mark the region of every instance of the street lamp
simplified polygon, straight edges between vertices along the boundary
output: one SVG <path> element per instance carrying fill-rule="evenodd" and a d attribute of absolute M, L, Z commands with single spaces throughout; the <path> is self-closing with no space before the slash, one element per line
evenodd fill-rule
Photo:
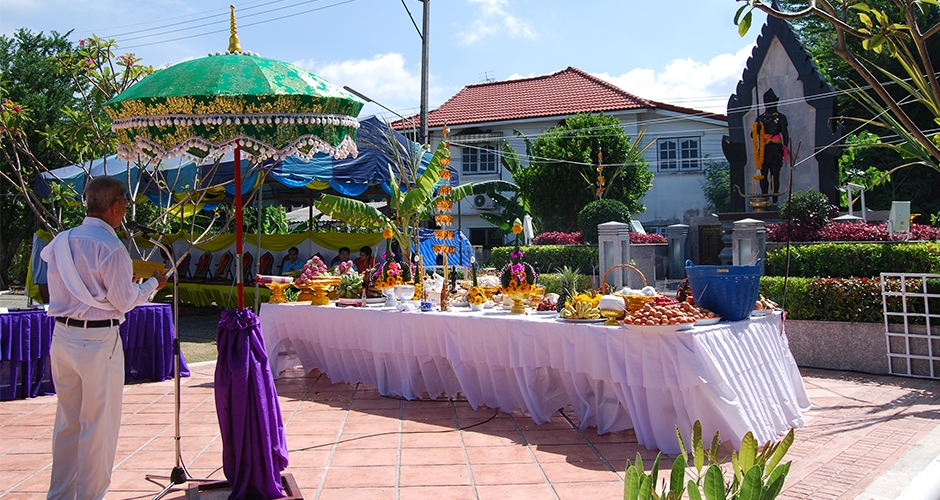
<path fill-rule="evenodd" d="M 390 108 L 370 98 L 348 86 L 343 86 L 344 89 L 367 103 L 373 103 L 390 112 L 401 119 L 403 121 L 407 120 L 411 122 L 412 126 L 412 138 L 413 142 L 418 142 L 417 137 L 416 139 L 417 127 L 413 118 L 406 118 Z"/>

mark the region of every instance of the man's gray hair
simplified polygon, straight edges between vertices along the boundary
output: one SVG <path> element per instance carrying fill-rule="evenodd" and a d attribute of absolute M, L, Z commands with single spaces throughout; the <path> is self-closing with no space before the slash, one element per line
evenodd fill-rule
<path fill-rule="evenodd" d="M 98 214 L 106 212 L 114 203 L 126 197 L 127 191 L 123 183 L 119 180 L 115 178 L 107 176 L 93 178 L 86 186 L 85 194 L 86 200 L 86 206 L 88 214 Z"/>

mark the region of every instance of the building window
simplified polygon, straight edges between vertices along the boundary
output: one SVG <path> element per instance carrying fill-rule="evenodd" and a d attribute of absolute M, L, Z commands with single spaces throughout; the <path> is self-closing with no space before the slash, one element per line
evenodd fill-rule
<path fill-rule="evenodd" d="M 499 228 L 470 228 L 470 238 L 471 245 L 477 246 L 481 246 L 487 249 L 498 246 L 504 245 L 503 238 L 498 236 Z"/>
<path fill-rule="evenodd" d="M 659 171 L 664 172 L 670 172 L 696 170 L 701 170 L 700 149 L 700 138 L 690 137 L 680 138 L 662 139 L 658 140 L 658 149 Z"/>
<path fill-rule="evenodd" d="M 477 144 L 479 145 L 465 146 L 462 147 L 462 172 L 465 174 L 491 174 L 497 172 L 497 164 L 498 158 L 496 145 L 492 144 Z"/>

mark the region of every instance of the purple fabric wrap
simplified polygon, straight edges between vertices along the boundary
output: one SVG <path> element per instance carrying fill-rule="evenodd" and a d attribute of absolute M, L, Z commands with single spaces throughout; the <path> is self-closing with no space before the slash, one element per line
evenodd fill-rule
<path fill-rule="evenodd" d="M 228 499 L 241 499 L 249 497 L 278 498 L 285 496 L 281 486 L 280 472 L 288 466 L 288 453 L 279 404 L 273 378 L 270 371 L 264 346 L 260 320 L 251 310 L 232 310 L 222 311 L 217 332 L 218 358 L 215 374 L 215 398 L 223 446 L 223 470 L 232 492 Z"/>

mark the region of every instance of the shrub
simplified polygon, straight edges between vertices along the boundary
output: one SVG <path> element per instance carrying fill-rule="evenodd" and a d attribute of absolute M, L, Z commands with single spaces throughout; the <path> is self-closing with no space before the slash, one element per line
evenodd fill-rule
<path fill-rule="evenodd" d="M 809 241 L 893 241 L 885 223 L 875 224 L 864 222 L 829 224 L 819 229 L 814 229 L 797 221 L 792 221 L 790 231 L 790 241 L 798 242 Z M 935 241 L 940 239 L 940 228 L 914 223 L 911 227 L 911 241 Z M 787 231 L 786 223 L 767 224 L 767 240 L 774 242 L 785 242 Z"/>
<path fill-rule="evenodd" d="M 830 219 L 838 214 L 838 208 L 832 205 L 825 194 L 814 190 L 805 191 L 792 193 L 788 200 L 784 200 L 780 205 L 780 217 L 793 219 L 806 228 L 820 229 L 829 223 Z"/>
<path fill-rule="evenodd" d="M 631 244 L 652 244 L 667 243 L 667 237 L 655 233 L 651 234 L 645 234 L 641 233 L 631 232 L 630 235 L 630 240 Z"/>
<path fill-rule="evenodd" d="M 546 287 L 545 293 L 556 293 L 561 295 L 561 274 L 556 272 L 557 273 L 547 273 L 539 274 L 538 279 L 538 283 Z M 578 286 L 578 290 L 585 290 L 592 287 L 592 282 L 591 277 L 582 274 Z"/>
<path fill-rule="evenodd" d="M 598 250 L 596 246 L 582 245 L 541 245 L 522 247 L 524 260 L 532 265 L 538 274 L 557 272 L 566 265 L 583 274 L 592 275 L 597 272 L 598 260 Z M 501 268 L 510 261 L 510 252 L 514 251 L 514 247 L 494 247 L 491 252 L 490 263 L 491 267 Z"/>
<path fill-rule="evenodd" d="M 593 244 L 597 244 L 598 240 L 598 233 L 597 226 L 600 224 L 613 221 L 618 222 L 628 223 L 630 219 L 630 213 L 626 206 L 622 202 L 611 199 L 600 199 L 592 202 L 585 206 L 578 215 L 578 224 L 581 230 L 585 242 Z"/>
<path fill-rule="evenodd" d="M 915 243 L 891 243 L 843 244 L 827 243 L 790 246 L 790 276 L 803 277 L 821 277 L 878 276 L 882 272 L 915 272 L 936 273 L 940 272 L 940 243 L 932 242 L 919 242 Z M 766 274 L 770 276 L 781 276 L 785 273 L 786 249 L 782 248 L 768 252 L 766 262 L 767 267 Z"/>
<path fill-rule="evenodd" d="M 880 278 L 792 278 L 788 279 L 786 308 L 788 319 L 879 323 L 884 321 Z M 761 280 L 761 294 L 779 304 L 783 304 L 783 278 L 763 276 Z M 921 313 L 925 311 L 924 301 L 908 300 L 908 312 Z M 886 282 L 886 289 L 890 291 L 901 291 L 901 282 L 893 279 Z M 889 311 L 901 311 L 900 298 L 891 298 L 888 303 Z M 931 279 L 928 283 L 928 291 L 935 294 L 940 289 L 940 281 Z M 909 291 L 921 291 L 920 280 L 908 280 L 907 287 Z M 940 310 L 940 299 L 931 298 L 929 304 L 931 310 Z M 923 323 L 922 318 L 910 318 L 913 323 Z"/>
<path fill-rule="evenodd" d="M 535 245 L 572 245 L 583 244 L 584 240 L 581 232 L 574 232 L 570 233 L 552 231 L 541 233 L 534 238 L 532 243 Z"/>

